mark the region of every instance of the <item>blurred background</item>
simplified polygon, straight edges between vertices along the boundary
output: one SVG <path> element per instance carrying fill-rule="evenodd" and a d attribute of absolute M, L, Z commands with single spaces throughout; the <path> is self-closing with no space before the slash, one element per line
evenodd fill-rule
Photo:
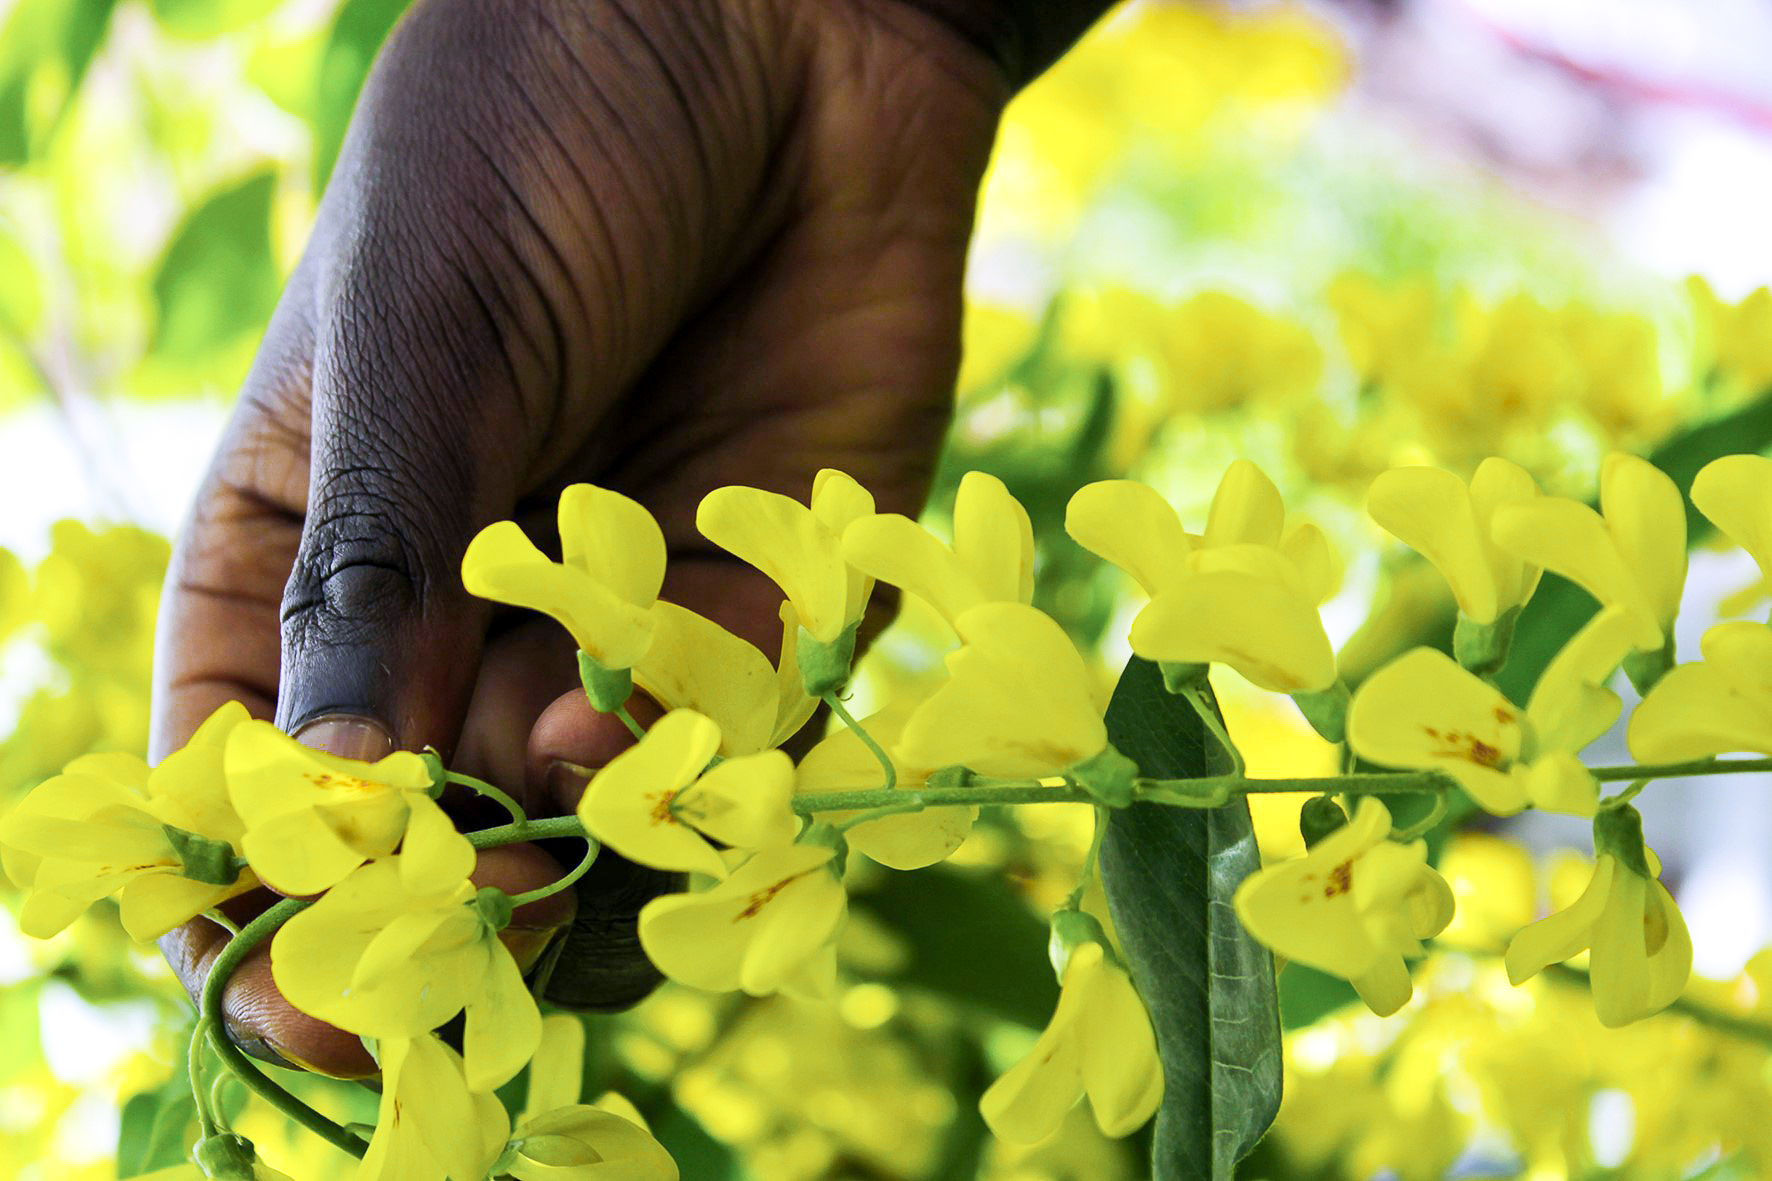
<path fill-rule="evenodd" d="M 1762 0 L 1366 0 L 1321 5 L 1135 2 L 1123 6 L 1010 107 L 984 196 L 971 270 L 955 431 L 929 518 L 938 526 L 960 472 L 992 470 L 1025 501 L 1042 536 L 1038 599 L 1117 672 L 1136 599 L 1124 580 L 1062 538 L 1067 496 L 1092 478 L 1130 475 L 1160 487 L 1195 525 L 1226 462 L 1249 456 L 1342 545 L 1345 588 L 1326 613 L 1350 684 L 1408 645 L 1449 639 L 1453 605 L 1434 574 L 1375 530 L 1359 509 L 1371 476 L 1396 463 L 1435 463 L 1466 474 L 1487 454 L 1509 455 L 1555 492 L 1590 497 L 1604 451 L 1628 447 L 1677 468 L 1699 452 L 1772 445 L 1772 232 L 1772 5 Z M 0 0 L 0 806 L 86 750 L 144 748 L 152 620 L 168 546 L 311 218 L 363 75 L 402 0 Z M 1700 977 L 1675 1011 L 1619 1032 L 1599 1028 L 1583 988 L 1561 977 L 1510 989 L 1496 956 L 1508 934 L 1584 880 L 1585 824 L 1444 825 L 1433 848 L 1459 896 L 1460 918 L 1417 970 L 1417 1001 L 1389 1021 L 1364 1014 L 1345 987 L 1294 965 L 1280 975 L 1288 1034 L 1286 1106 L 1248 1178 L 1750 1178 L 1772 1175 L 1772 964 L 1755 954 L 1772 939 L 1772 817 L 1763 786 L 1711 780 L 1653 788 L 1640 803 L 1691 929 Z M 987 815 L 950 864 L 914 874 L 858 869 L 838 1005 L 822 1009 L 666 988 L 630 1015 L 589 1020 L 588 1095 L 616 1088 L 635 1102 L 693 1179 L 1105 1181 L 1142 1176 L 1140 1143 L 1104 1142 L 1082 1110 L 1052 1144 L 1016 1152 L 991 1142 L 974 1108 L 981 1089 L 1029 1046 L 1056 996 L 1045 961 L 1044 913 L 1068 891 L 1087 842 L 1087 810 L 1032 808 Z M 131 1177 L 183 1144 L 191 1114 L 180 1062 L 190 1009 L 153 949 L 134 946 L 102 908 L 47 944 L 22 939 L 0 907 L 0 1172 L 22 1179 Z M 1232 728 L 1262 775 L 1326 773 L 1336 763 L 1292 708 L 1227 676 L 1218 682 Z M 1679 631 L 1684 656 L 1712 620 L 1766 610 L 1751 561 L 1700 546 Z M 866 660 L 863 697 L 937 674 L 951 636 L 913 603 Z M 248 1109 L 239 1122 L 274 1165 L 305 1181 L 349 1175 L 338 1153 Z M 1507 673 L 1523 694 L 1553 633 L 1590 605 L 1564 586 Z M 1267 856 L 1295 853 L 1297 800 L 1267 798 L 1257 818 Z M 368 1092 L 286 1076 L 315 1103 L 348 1119 L 374 1118 Z M 1616 735 L 1595 746 L 1590 762 L 1624 761 Z"/>

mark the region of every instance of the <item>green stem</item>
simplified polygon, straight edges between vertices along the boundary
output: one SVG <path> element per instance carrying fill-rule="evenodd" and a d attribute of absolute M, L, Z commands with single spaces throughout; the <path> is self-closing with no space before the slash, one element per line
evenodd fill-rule
<path fill-rule="evenodd" d="M 585 855 L 574 869 L 558 880 L 548 885 L 510 897 L 513 909 L 550 896 L 570 887 L 591 868 L 600 850 L 599 842 L 586 836 L 587 849 Z"/>
<path fill-rule="evenodd" d="M 311 904 L 312 900 L 291 898 L 278 903 L 253 920 L 225 946 L 213 962 L 202 992 L 202 1015 L 210 1034 L 210 1043 L 217 1056 L 243 1083 L 282 1113 L 352 1156 L 362 1158 L 368 1145 L 287 1091 L 263 1072 L 225 1034 L 224 998 L 227 981 L 247 955 L 279 926 Z"/>
<path fill-rule="evenodd" d="M 1624 789 L 1613 796 L 1602 798 L 1598 803 L 1598 808 L 1602 811 L 1619 807 L 1634 799 L 1651 781 L 1647 779 L 1639 779 L 1631 783 Z"/>
<path fill-rule="evenodd" d="M 853 732 L 873 754 L 883 768 L 885 778 L 884 789 L 890 791 L 896 787 L 897 779 L 896 770 L 890 758 L 872 737 L 849 713 L 834 692 L 825 694 L 823 699 L 845 726 Z"/>
<path fill-rule="evenodd" d="M 834 826 L 836 832 L 840 834 L 860 825 L 889 816 L 925 810 L 927 806 L 919 794 L 894 790 L 893 794 L 902 798 L 892 803 L 869 809 L 851 817 Z"/>
<path fill-rule="evenodd" d="M 1212 702 L 1199 687 L 1190 687 L 1181 694 L 1202 720 L 1203 724 L 1227 754 L 1238 778 L 1244 774 L 1245 766 L 1241 753 L 1232 742 Z"/>
<path fill-rule="evenodd" d="M 614 713 L 623 723 L 636 740 L 643 740 L 647 731 L 637 723 L 628 710 L 625 704 L 616 707 Z"/>
<path fill-rule="evenodd" d="M 447 782 L 465 786 L 482 796 L 493 800 L 502 806 L 509 815 L 514 823 L 521 823 L 528 819 L 524 810 L 509 794 L 491 784 L 471 776 L 452 771 L 445 771 L 445 778 Z"/>
<path fill-rule="evenodd" d="M 211 1025 L 207 1018 L 200 1018 L 194 1026 L 188 1050 L 187 1063 L 188 1075 L 200 1128 L 200 1137 L 206 1139 L 219 1133 L 219 1127 L 210 1104 L 210 1097 L 203 1085 L 203 1060 L 202 1047 Z"/>
<path fill-rule="evenodd" d="M 482 849 L 522 842 L 567 837 L 585 837 L 586 833 L 581 822 L 574 816 L 528 820 L 464 834 L 475 849 Z"/>
<path fill-rule="evenodd" d="M 1673 763 L 1597 767 L 1589 769 L 1596 779 L 1605 782 L 1772 771 L 1772 758 L 1742 759 L 1727 761 L 1714 758 L 1706 758 Z"/>
<path fill-rule="evenodd" d="M 1094 872 L 1110 817 L 1108 808 L 1098 805 L 1093 811 L 1094 824 L 1091 842 L 1080 869 L 1076 887 L 1067 898 L 1064 906 L 1073 909 L 1081 909 L 1083 897 Z"/>

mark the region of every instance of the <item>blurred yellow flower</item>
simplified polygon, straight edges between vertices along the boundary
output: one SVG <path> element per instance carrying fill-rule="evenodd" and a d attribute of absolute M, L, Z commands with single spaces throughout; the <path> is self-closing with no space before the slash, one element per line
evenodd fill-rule
<path fill-rule="evenodd" d="M 1620 451 L 1606 456 L 1601 475 L 1602 514 L 1575 500 L 1548 496 L 1502 507 L 1493 515 L 1494 540 L 1505 552 L 1570 579 L 1607 605 L 1624 607 L 1631 615 L 1634 648 L 1655 652 L 1672 643 L 1672 623 L 1677 613 L 1686 571 L 1686 522 L 1684 501 L 1672 480 L 1647 461 Z"/>
<path fill-rule="evenodd" d="M 1707 360 L 1710 373 L 1742 394 L 1756 395 L 1772 384 L 1772 291 L 1762 286 L 1734 305 L 1721 300 L 1703 277 L 1691 276 L 1686 283 L 1697 318 L 1700 354 Z"/>
<path fill-rule="evenodd" d="M 311 750 L 262 720 L 244 721 L 229 734 L 224 760 L 229 795 L 245 826 L 243 852 L 262 881 L 281 892 L 294 895 L 315 894 L 329 888 L 370 858 L 388 855 L 404 842 L 401 872 L 416 873 L 436 862 L 453 863 L 470 847 L 428 793 L 433 779 L 424 759 L 412 752 L 396 752 L 372 764 Z"/>
<path fill-rule="evenodd" d="M 873 581 L 844 560 L 840 538 L 851 522 L 874 513 L 874 498 L 850 477 L 836 469 L 822 469 L 815 478 L 809 506 L 779 494 L 741 485 L 717 488 L 706 496 L 697 510 L 696 527 L 712 542 L 760 570 L 775 582 L 793 605 L 800 625 L 818 642 L 831 645 L 863 616 Z"/>
<path fill-rule="evenodd" d="M 1252 873 L 1238 889 L 1232 902 L 1248 933 L 1281 956 L 1348 979 L 1375 1013 L 1387 1017 L 1410 999 L 1412 987 L 1405 957 L 1422 954 L 1421 940 L 1439 933 L 1453 917 L 1453 895 L 1443 878 L 1426 864 L 1426 843 L 1418 841 L 1406 846 L 1387 840 L 1391 825 L 1389 811 L 1373 797 L 1363 797 L 1351 822 L 1323 839 L 1303 857 Z"/>
<path fill-rule="evenodd" d="M 410 1038 L 431 1032 L 465 1009 L 464 1053 L 468 1083 L 475 1091 L 487 1091 L 511 1078 L 532 1055 L 540 1035 L 540 1016 L 514 959 L 497 935 L 509 915 L 491 918 L 466 877 L 473 863 L 472 850 L 453 870 L 415 885 L 392 858 L 379 859 L 355 871 L 278 930 L 271 947 L 272 974 L 280 990 L 298 1009 L 367 1038 Z"/>
<path fill-rule="evenodd" d="M 945 544 L 915 522 L 900 514 L 877 514 L 856 519 L 842 533 L 843 554 L 850 564 L 870 576 L 926 600 L 951 626 L 966 609 L 986 602 L 1029 602 L 1033 587 L 1034 538 L 1028 514 L 997 477 L 976 470 L 963 476 L 954 503 L 952 545 Z"/>
<path fill-rule="evenodd" d="M 1525 927 L 1511 940 L 1504 958 L 1510 980 L 1517 985 L 1547 967 L 1591 948 L 1589 969 L 1595 1012 L 1602 1023 L 1613 1028 L 1659 1012 L 1681 994 L 1690 976 L 1693 949 L 1686 925 L 1669 892 L 1652 876 L 1660 871 L 1651 853 L 1641 869 L 1631 869 L 1617 852 L 1599 852 L 1587 887 L 1573 905 Z"/>
<path fill-rule="evenodd" d="M 1524 469 L 1506 459 L 1491 457 L 1480 465 L 1468 485 L 1453 473 L 1429 467 L 1399 467 L 1380 474 L 1373 482 L 1367 496 L 1367 510 L 1375 522 L 1427 559 L 1449 584 L 1463 614 L 1477 623 L 1488 624 L 1510 609 L 1524 605 L 1539 582 L 1540 569 L 1498 549 L 1492 537 L 1491 524 L 1497 511 L 1506 505 L 1529 502 L 1540 494 L 1536 484 Z"/>
<path fill-rule="evenodd" d="M 980 1112 L 996 1137 L 1013 1144 L 1035 1144 L 1050 1137 L 1080 1098 L 1087 1094 L 1098 1127 L 1108 1136 L 1126 1136 L 1141 1126 L 1158 1110 L 1165 1083 L 1147 1010 L 1123 967 L 1108 959 L 1102 944 L 1091 941 L 1075 947 L 1064 969 L 1059 1002 L 1051 1020 L 1028 1054 L 987 1089 L 980 1101 Z"/>
<path fill-rule="evenodd" d="M 653 628 L 649 607 L 656 601 L 666 566 L 666 549 L 662 532 L 649 511 L 624 495 L 582 482 L 564 489 L 557 508 L 563 561 L 554 563 L 535 546 L 514 521 L 500 521 L 485 528 L 471 542 L 462 560 L 463 584 L 472 595 L 548 613 L 571 633 L 578 647 L 605 669 L 629 668 L 648 650 Z"/>
<path fill-rule="evenodd" d="M 794 769 L 789 756 L 777 750 L 730 758 L 707 768 L 721 741 L 718 726 L 702 714 L 680 708 L 656 721 L 637 745 L 618 754 L 592 778 L 576 810 L 590 834 L 630 860 L 656 868 L 726 876 L 726 863 L 709 839 L 739 850 L 791 843 L 799 825 L 787 803 L 793 791 Z"/>
<path fill-rule="evenodd" d="M 1772 459 L 1757 455 L 1740 454 L 1721 457 L 1707 464 L 1694 478 L 1690 493 L 1693 505 L 1728 538 L 1752 557 L 1760 569 L 1762 581 L 1772 580 Z"/>
<path fill-rule="evenodd" d="M 505 1148 L 510 1128 L 508 1115 L 496 1095 L 471 1086 L 465 1077 L 462 1058 L 434 1036 L 381 1037 L 377 1048 L 382 1074 L 382 1090 L 374 1135 L 356 1173 L 356 1181 L 452 1181 L 459 1178 L 486 1178 Z"/>
<path fill-rule="evenodd" d="M 682 983 L 714 992 L 741 989 L 753 996 L 768 995 L 788 985 L 824 952 L 838 931 L 846 914 L 846 895 L 832 863 L 836 852 L 825 846 L 796 845 L 759 851 L 713 888 L 702 893 L 669 895 L 649 901 L 639 915 L 639 939 L 650 960 L 667 976 Z"/>
<path fill-rule="evenodd" d="M 964 645 L 946 658 L 951 678 L 912 712 L 891 754 L 907 766 L 933 768 L 960 765 L 987 777 L 1034 778 L 1057 774 L 1101 752 L 1108 744 L 1099 685 L 1065 631 L 1045 613 L 1022 603 L 991 603 L 969 609 L 955 624 Z"/>

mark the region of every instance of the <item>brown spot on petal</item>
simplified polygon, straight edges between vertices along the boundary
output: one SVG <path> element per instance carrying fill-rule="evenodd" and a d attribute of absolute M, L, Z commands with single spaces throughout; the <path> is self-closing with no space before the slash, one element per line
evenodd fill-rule
<path fill-rule="evenodd" d="M 672 803 L 676 794 L 676 790 L 668 790 L 658 794 L 654 805 L 650 813 L 651 822 L 655 825 L 665 824 L 674 825 L 679 823 L 672 810 Z"/>
<path fill-rule="evenodd" d="M 1324 898 L 1333 898 L 1351 891 L 1351 875 L 1352 859 L 1336 866 L 1328 875 L 1328 881 L 1324 889 Z"/>

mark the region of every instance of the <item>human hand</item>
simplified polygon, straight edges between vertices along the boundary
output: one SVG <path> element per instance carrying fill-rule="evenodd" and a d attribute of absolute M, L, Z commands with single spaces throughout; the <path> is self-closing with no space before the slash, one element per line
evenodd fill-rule
<path fill-rule="evenodd" d="M 950 411 L 963 265 L 976 193 L 1011 77 L 979 44 L 996 26 L 957 17 L 1000 5 L 889 0 L 723 0 L 667 5 L 626 0 L 419 0 L 392 35 L 365 89 L 308 247 L 280 303 L 173 559 L 161 616 L 154 705 L 154 756 L 174 750 L 217 705 L 234 698 L 320 749 L 362 758 L 433 745 L 453 767 L 508 787 L 534 812 L 570 811 L 582 783 L 557 771 L 560 760 L 599 766 L 628 740 L 578 693 L 572 645 L 551 621 L 498 610 L 462 591 L 458 562 L 469 538 L 490 520 L 514 518 L 547 548 L 558 490 L 580 480 L 615 488 L 646 504 L 659 519 L 673 558 L 664 594 L 772 652 L 779 641 L 778 590 L 702 541 L 693 526 L 696 504 L 711 487 L 741 482 L 804 497 L 818 467 L 839 466 L 872 490 L 882 511 L 917 512 Z M 551 996 L 585 1006 L 630 1004 L 656 981 L 632 934 L 638 907 L 670 881 L 606 854 L 578 890 L 579 916 Z M 297 1012 L 274 991 L 262 951 L 228 988 L 227 1010 L 241 1044 L 341 1076 L 374 1070 L 359 1041 Z M 481 856 L 480 880 L 520 892 L 560 876 L 555 862 L 528 846 Z M 225 935 L 200 918 L 162 941 L 169 960 L 194 990 Z M 559 897 L 540 927 L 566 921 L 568 895 Z"/>

